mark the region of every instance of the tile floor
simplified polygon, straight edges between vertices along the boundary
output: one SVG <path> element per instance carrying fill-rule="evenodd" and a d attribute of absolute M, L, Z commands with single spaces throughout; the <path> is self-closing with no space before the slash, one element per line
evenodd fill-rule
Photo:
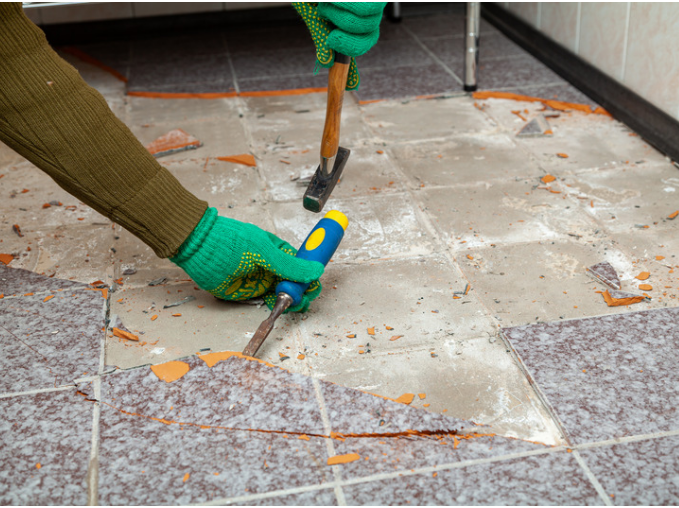
<path fill-rule="evenodd" d="M 0 253 L 14 256 L 7 266 L 0 263 L 0 363 L 0 503 L 5 504 L 570 504 L 676 504 L 678 500 L 676 357 L 678 276 L 676 222 L 678 169 L 621 124 L 605 116 L 548 111 L 552 137 L 516 138 L 525 121 L 545 113 L 541 104 L 469 98 L 452 81 L 456 63 L 446 50 L 460 38 L 448 31 L 461 14 L 453 6 L 436 13 L 426 6 L 399 25 L 384 25 L 381 53 L 365 57 L 362 91 L 345 99 L 342 140 L 353 151 L 344 177 L 328 206 L 343 210 L 351 221 L 345 240 L 323 277 L 324 291 L 306 315 L 284 315 L 259 355 L 266 365 L 233 356 L 213 365 L 205 353 L 241 351 L 268 310 L 260 305 L 220 302 L 203 292 L 168 260 L 160 260 L 135 238 L 62 191 L 33 166 L 0 145 Z M 318 218 L 302 210 L 300 180 L 315 171 L 325 95 L 162 100 L 126 96 L 126 85 L 100 69 L 64 53 L 144 144 L 178 126 L 204 141 L 203 148 L 159 159 L 180 181 L 226 215 L 254 223 L 298 244 Z M 199 82 L 261 90 L 314 85 L 302 71 L 270 78 L 266 36 L 252 40 L 236 32 L 215 38 L 151 41 L 88 48 L 96 57 L 127 70 L 132 90 L 137 77 L 156 87 L 153 73 L 134 74 L 150 58 L 168 91 Z M 486 79 L 500 88 L 573 100 L 579 92 L 553 77 L 484 22 Z M 623 290 L 650 297 L 632 306 L 607 307 L 601 294 L 608 287 L 588 276 L 586 269 L 604 260 L 616 270 Z M 208 81 L 186 81 L 168 64 L 168 50 L 193 52 L 207 46 L 220 47 L 185 73 Z M 290 46 L 288 66 L 298 65 L 309 43 L 294 27 L 280 27 Z M 380 61 L 388 62 L 394 52 L 402 54 L 409 70 L 389 68 L 404 80 L 388 87 Z M 186 375 L 168 384 L 148 366 L 180 361 Z M 252 152 L 256 169 L 216 160 L 217 156 Z M 210 64 L 223 56 L 232 60 L 231 74 L 211 75 Z M 357 453 L 358 461 L 329 466 L 328 457 Z M 136 343 L 111 334 L 115 325 L 140 336 Z M 409 405 L 390 401 L 406 393 L 415 394 Z M 443 94 L 437 99 L 413 99 L 427 93 Z M 396 98 L 366 105 L 358 100 Z M 517 72 L 501 73 L 513 61 Z"/>

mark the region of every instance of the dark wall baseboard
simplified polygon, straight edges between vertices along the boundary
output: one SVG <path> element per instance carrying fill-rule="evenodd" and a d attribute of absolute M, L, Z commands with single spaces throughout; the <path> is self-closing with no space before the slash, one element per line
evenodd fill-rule
<path fill-rule="evenodd" d="M 675 119 L 648 101 L 538 31 L 508 11 L 495 4 L 483 2 L 482 7 L 482 15 L 512 40 L 539 59 L 553 70 L 607 110 L 616 119 L 624 123 L 660 151 L 675 161 L 679 161 L 679 121 Z"/>

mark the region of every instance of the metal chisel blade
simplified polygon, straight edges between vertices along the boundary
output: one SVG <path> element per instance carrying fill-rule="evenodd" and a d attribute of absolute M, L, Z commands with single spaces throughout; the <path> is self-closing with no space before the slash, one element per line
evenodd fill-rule
<path fill-rule="evenodd" d="M 249 342 L 243 352 L 244 356 L 254 357 L 274 327 L 275 321 L 292 303 L 292 297 L 284 293 L 280 293 L 277 297 L 276 302 L 268 318 L 262 322 Z"/>

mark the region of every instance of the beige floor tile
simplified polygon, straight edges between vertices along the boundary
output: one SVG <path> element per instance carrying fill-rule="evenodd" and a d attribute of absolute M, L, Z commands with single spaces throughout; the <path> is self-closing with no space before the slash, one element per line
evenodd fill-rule
<path fill-rule="evenodd" d="M 159 162 L 171 167 L 179 163 L 217 157 L 251 153 L 251 150 L 244 129 L 237 115 L 233 116 L 226 115 L 222 118 L 188 121 L 177 121 L 173 123 L 151 124 L 147 127 L 133 125 L 131 130 L 145 146 L 173 129 L 180 128 L 201 141 L 204 145 L 198 148 L 175 153 L 158 158 Z"/>
<path fill-rule="evenodd" d="M 458 262 L 476 292 L 477 297 L 486 305 L 502 327 L 516 326 L 545 321 L 552 321 L 642 310 L 656 307 L 658 302 L 643 302 L 627 307 L 607 307 L 600 292 L 608 288 L 585 274 L 587 267 L 602 261 L 609 261 L 617 270 L 621 265 L 631 271 L 631 260 L 611 242 L 586 243 L 544 241 L 539 243 L 521 244 L 474 250 L 470 251 L 471 259 L 458 255 Z M 623 283 L 623 290 L 634 289 Z M 626 272 L 621 270 L 623 279 Z"/>
<path fill-rule="evenodd" d="M 411 144 L 407 143 L 390 146 L 389 150 L 394 156 L 396 165 L 408 176 L 412 188 L 426 188 L 464 184 L 501 179 L 535 177 L 542 177 L 544 173 L 537 164 L 528 159 L 524 151 L 518 148 L 512 139 L 507 134 L 488 134 L 484 135 L 463 135 L 442 141 Z"/>
<path fill-rule="evenodd" d="M 464 133 L 471 133 L 490 132 L 495 129 L 494 122 L 485 114 L 473 106 L 473 101 L 456 98 L 435 100 L 414 100 L 404 104 L 400 101 L 385 101 L 362 106 L 365 121 L 371 129 L 375 137 L 388 143 L 393 142 L 414 142 L 418 140 L 431 140 Z"/>
<path fill-rule="evenodd" d="M 355 262 L 381 258 L 398 257 L 428 254 L 432 251 L 434 240 L 421 221 L 419 207 L 405 194 L 379 194 L 361 198 L 343 199 L 331 198 L 326 205 L 324 211 L 335 209 L 344 212 L 350 221 L 344 238 L 333 259 L 337 262 Z M 316 214 L 303 210 L 301 200 L 287 203 L 270 203 L 270 209 L 278 235 L 297 247 L 302 243 L 315 224 L 322 218 L 323 214 Z"/>
<path fill-rule="evenodd" d="M 255 202 L 261 202 L 265 196 L 263 183 L 257 168 L 218 160 L 212 159 L 194 159 L 177 162 L 163 163 L 184 186 L 197 197 L 206 201 L 211 206 L 227 208 L 229 206 L 243 206 Z"/>
<path fill-rule="evenodd" d="M 11 231 L 1 237 L 0 252 L 11 254 L 15 257 L 10 266 L 14 268 L 21 268 L 54 277 L 88 283 L 98 280 L 110 283 L 113 273 L 113 254 L 110 249 L 113 244 L 114 232 L 110 225 L 104 226 L 65 226 L 26 232 L 20 237 Z"/>
<path fill-rule="evenodd" d="M 308 319 L 304 321 L 306 332 L 305 340 L 328 345 L 325 357 L 328 361 L 335 361 L 341 357 L 355 358 L 361 349 L 377 354 L 404 351 L 414 348 L 437 348 L 451 340 L 462 341 L 477 337 L 487 337 L 496 333 L 497 327 L 485 308 L 472 292 L 464 296 L 467 281 L 461 272 L 443 256 L 432 256 L 403 260 L 384 261 L 367 264 L 330 264 L 322 279 L 325 288 L 318 300 L 313 302 Z"/>
<path fill-rule="evenodd" d="M 204 351 L 242 351 L 261 322 L 267 317 L 269 312 L 265 305 L 258 307 L 254 305 L 221 301 L 204 291 L 197 289 L 194 283 L 185 283 L 141 288 L 119 287 L 111 296 L 111 316 L 117 316 L 125 327 L 140 338 L 140 342 L 133 342 L 113 336 L 111 332 L 107 333 L 106 354 L 106 364 L 126 368 L 140 365 L 160 363 Z M 296 350 L 298 328 L 285 317 L 279 320 L 278 325 L 258 355 L 262 359 L 285 366 L 278 352 Z M 192 296 L 196 299 L 178 306 L 163 310 L 164 306 Z M 154 315 L 159 316 L 152 321 Z"/>
<path fill-rule="evenodd" d="M 679 229 L 679 222 L 667 220 L 668 215 L 679 209 L 677 194 L 679 190 L 679 173 L 675 167 L 669 164 L 652 165 L 646 164 L 641 166 L 602 170 L 580 174 L 565 180 L 573 190 L 586 197 L 581 203 L 585 210 L 599 221 L 609 232 L 626 233 L 644 226 L 669 232 Z"/>
<path fill-rule="evenodd" d="M 132 127 L 140 127 L 144 125 L 160 124 L 181 127 L 180 124 L 195 121 L 218 120 L 226 122 L 235 122 L 239 117 L 239 104 L 235 98 L 215 99 L 164 99 L 135 97 L 127 97 L 128 107 L 127 124 Z"/>
<path fill-rule="evenodd" d="M 351 148 L 351 153 L 348 159 L 340 180 L 332 193 L 333 198 L 344 198 L 381 193 L 403 191 L 402 176 L 394 167 L 393 162 L 381 146 L 368 143 L 361 143 Z M 266 180 L 269 194 L 273 200 L 280 201 L 297 200 L 301 201 L 308 185 L 308 178 L 312 177 L 319 166 L 319 157 L 318 150 L 310 150 L 303 154 L 296 150 L 283 150 L 275 153 L 270 153 L 263 157 L 261 167 Z"/>
<path fill-rule="evenodd" d="M 574 238 L 581 242 L 599 240 L 604 234 L 594 219 L 579 207 L 578 200 L 568 197 L 565 187 L 558 184 L 549 185 L 552 190 L 565 189 L 559 193 L 550 192 L 538 178 L 515 180 L 502 180 L 444 189 L 423 190 L 414 195 L 426 210 L 445 241 L 458 252 L 478 247 Z"/>

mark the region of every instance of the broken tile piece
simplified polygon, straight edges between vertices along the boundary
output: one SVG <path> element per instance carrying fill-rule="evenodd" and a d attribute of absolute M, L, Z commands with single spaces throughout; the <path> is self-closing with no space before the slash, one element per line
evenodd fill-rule
<path fill-rule="evenodd" d="M 136 335 L 135 335 L 128 331 L 115 327 L 113 327 L 112 330 L 113 335 L 117 337 L 129 340 L 138 342 L 140 338 Z"/>
<path fill-rule="evenodd" d="M 0 254 L 0 263 L 2 263 L 5 265 L 9 265 L 9 264 L 14 258 L 14 256 L 10 254 Z"/>
<path fill-rule="evenodd" d="M 196 138 L 181 129 L 174 129 L 145 146 L 148 151 L 157 158 L 190 149 L 196 149 L 203 144 Z"/>
<path fill-rule="evenodd" d="M 414 394 L 410 393 L 406 393 L 394 400 L 397 402 L 405 404 L 410 404 L 414 398 Z"/>
<path fill-rule="evenodd" d="M 252 167 L 256 167 L 256 161 L 253 155 L 249 154 L 238 154 L 240 155 L 225 156 L 215 157 L 219 160 L 227 162 L 244 165 Z"/>
<path fill-rule="evenodd" d="M 607 290 L 602 293 L 603 298 L 609 307 L 621 306 L 625 306 L 635 304 L 643 301 L 646 297 L 623 291 L 613 290 Z"/>
<path fill-rule="evenodd" d="M 553 134 L 549 124 L 544 115 L 540 114 L 525 125 L 516 135 L 516 137 L 539 137 Z"/>
<path fill-rule="evenodd" d="M 621 283 L 618 274 L 611 264 L 605 261 L 586 268 L 588 275 L 589 275 L 612 288 L 616 290 L 621 290 Z"/>
<path fill-rule="evenodd" d="M 647 280 L 650 276 L 650 272 L 642 272 L 636 276 L 635 277 L 636 279 L 641 280 Z"/>
<path fill-rule="evenodd" d="M 168 383 L 170 383 L 179 379 L 185 375 L 190 369 L 189 364 L 179 361 L 172 361 L 157 365 L 154 365 L 150 367 L 154 374 L 160 379 Z"/>

